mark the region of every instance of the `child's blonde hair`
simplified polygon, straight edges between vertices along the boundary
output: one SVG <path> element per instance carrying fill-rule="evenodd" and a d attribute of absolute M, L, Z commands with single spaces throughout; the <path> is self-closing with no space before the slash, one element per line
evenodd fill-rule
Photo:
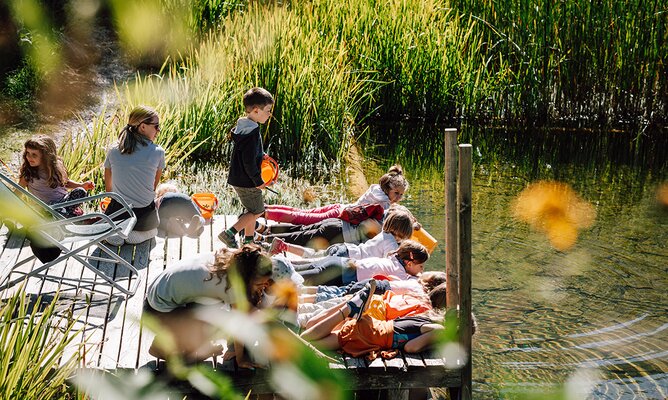
<path fill-rule="evenodd" d="M 179 191 L 178 187 L 175 184 L 167 182 L 166 183 L 162 183 L 157 186 L 156 189 L 156 198 L 163 197 L 166 193 L 171 192 L 178 193 Z"/>
<path fill-rule="evenodd" d="M 391 190 L 402 187 L 404 190 L 408 190 L 409 185 L 408 182 L 403 174 L 402 166 L 398 165 L 399 164 L 391 166 L 387 173 L 382 176 L 379 181 L 379 184 L 384 193 L 388 194 Z"/>
<path fill-rule="evenodd" d="M 401 211 L 396 211 L 392 212 L 389 212 L 383 223 L 382 229 L 383 231 L 391 234 L 399 241 L 410 238 L 413 232 L 413 220 L 411 214 Z"/>
<path fill-rule="evenodd" d="M 45 169 L 47 184 L 52 188 L 63 186 L 67 183 L 68 179 L 66 171 L 61 159 L 57 156 L 57 149 L 53 139 L 45 135 L 40 135 L 29 139 L 24 144 L 24 150 L 22 156 L 22 163 L 19 171 L 20 177 L 29 182 L 36 178 L 39 178 L 39 168 Z M 36 150 L 41 153 L 41 163 L 39 167 L 31 167 L 27 160 L 27 149 Z"/>

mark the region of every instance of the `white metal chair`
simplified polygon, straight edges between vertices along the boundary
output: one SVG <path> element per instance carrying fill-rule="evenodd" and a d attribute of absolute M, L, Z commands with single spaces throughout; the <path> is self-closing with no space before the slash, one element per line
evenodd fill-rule
<path fill-rule="evenodd" d="M 72 257 L 103 280 L 110 286 L 129 296 L 133 296 L 140 282 L 140 276 L 136 268 L 107 246 L 103 241 L 113 235 L 118 235 L 125 239 L 136 223 L 136 216 L 130 207 L 118 193 L 109 192 L 71 201 L 60 203 L 56 206 L 47 205 L 16 183 L 9 177 L 0 172 L 0 204 L 2 208 L 0 214 L 3 218 L 13 220 L 21 225 L 32 242 L 40 246 L 60 249 L 60 255 L 54 259 L 33 268 L 30 272 L 16 271 L 18 267 L 34 260 L 36 256 L 34 255 L 12 265 L 17 260 L 9 260 L 10 265 L 0 266 L 0 271 L 4 271 L 0 280 L 0 290 L 12 286 L 32 276 L 36 276 L 50 267 Z M 95 201 L 105 197 L 111 197 L 124 206 L 112 215 L 96 212 L 69 218 L 64 217 L 55 209 L 73 205 Z M 94 266 L 91 261 L 112 263 L 129 270 L 131 281 L 133 273 L 136 277 L 131 287 L 125 287 Z M 129 218 L 119 221 L 112 220 L 123 213 L 128 213 Z M 20 278 L 10 280 L 11 273 L 22 274 Z M 87 251 L 94 246 L 100 251 Z M 88 224 L 81 224 L 86 220 L 95 222 Z"/>

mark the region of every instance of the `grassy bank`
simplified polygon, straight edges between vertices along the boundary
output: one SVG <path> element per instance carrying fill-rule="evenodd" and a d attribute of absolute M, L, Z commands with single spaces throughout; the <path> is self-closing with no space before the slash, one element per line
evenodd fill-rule
<path fill-rule="evenodd" d="M 176 137 L 189 136 L 189 147 L 178 150 L 184 154 L 194 149 L 199 159 L 228 159 L 227 133 L 242 112 L 240 98 L 244 91 L 255 85 L 267 87 L 276 97 L 275 117 L 264 130 L 266 149 L 284 165 L 292 165 L 299 174 L 312 174 L 313 165 L 322 166 L 324 174 L 337 170 L 351 140 L 362 136 L 369 142 L 393 143 L 389 132 L 366 130 L 362 127 L 379 122 L 413 121 L 458 124 L 587 127 L 614 126 L 642 130 L 666 123 L 668 112 L 668 76 L 665 72 L 668 37 L 666 5 L 659 2 L 608 0 L 584 4 L 564 2 L 509 0 L 491 2 L 419 0 L 389 1 L 372 0 L 293 2 L 204 1 L 165 0 L 153 3 L 155 10 L 124 7 L 121 2 L 110 2 L 118 38 L 128 58 L 138 66 L 161 55 L 168 58 L 161 70 L 153 69 L 129 83 L 119 82 L 120 117 L 132 104 L 147 103 L 161 110 L 167 133 Z M 156 18 L 150 30 L 142 30 L 129 22 L 148 13 Z M 420 143 L 430 148 L 440 146 L 440 134 L 420 138 Z M 399 141 L 407 146 L 415 143 L 410 134 Z M 103 126 L 105 136 L 115 136 L 116 131 Z"/>

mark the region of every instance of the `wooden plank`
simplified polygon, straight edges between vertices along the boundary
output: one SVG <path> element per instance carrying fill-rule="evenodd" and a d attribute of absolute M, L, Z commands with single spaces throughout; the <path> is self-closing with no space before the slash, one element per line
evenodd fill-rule
<path fill-rule="evenodd" d="M 105 333 L 105 343 L 101 354 L 99 367 L 110 370 L 118 368 L 135 368 L 136 364 L 140 333 L 139 322 L 145 287 L 140 284 L 135 295 L 130 298 L 116 291 L 110 299 L 110 304 L 113 299 L 122 299 L 121 308 L 114 318 L 108 321 Z M 136 245 L 125 245 L 121 247 L 120 254 L 123 259 L 134 265 L 141 275 L 145 276 L 148 265 L 150 246 L 156 241 L 152 239 Z M 127 287 L 130 288 L 134 280 L 125 268 L 118 267 L 114 278 L 118 281 L 127 278 Z"/>
<path fill-rule="evenodd" d="M 204 227 L 204 232 L 200 235 L 199 240 L 199 251 L 202 253 L 209 252 L 215 250 L 213 246 L 213 239 L 218 233 L 213 231 L 213 221 L 207 221 Z M 219 218 L 218 216 L 214 216 L 214 220 Z"/>
<path fill-rule="evenodd" d="M 181 237 L 169 237 L 165 239 L 167 243 L 166 250 L 165 265 L 167 269 L 181 259 Z"/>
<path fill-rule="evenodd" d="M 230 227 L 236 222 L 236 217 L 232 216 L 219 216 L 214 218 L 212 228 L 212 241 L 213 249 L 219 249 L 223 244 L 218 238 L 218 236 L 221 232 Z"/>
<path fill-rule="evenodd" d="M 457 205 L 457 171 L 458 167 L 457 160 L 457 130 L 453 128 L 449 128 L 444 130 L 445 170 L 445 217 L 446 215 L 445 232 L 446 262 L 445 269 L 447 276 L 447 309 L 455 309 L 459 304 L 459 296 L 457 284 L 459 271 L 458 262 Z"/>
<path fill-rule="evenodd" d="M 165 258 L 167 242 L 164 237 L 156 237 L 156 245 L 150 250 L 149 261 L 145 282 L 142 286 L 145 294 L 148 287 L 165 268 Z M 149 354 L 148 351 L 155 335 L 150 330 L 143 326 L 140 326 L 140 335 L 136 358 L 136 368 L 156 368 L 159 364 L 157 359 Z M 142 311 L 140 307 L 139 315 Z"/>
<path fill-rule="evenodd" d="M 367 368 L 366 362 L 365 362 L 364 358 L 356 357 L 352 357 L 344 354 L 343 358 L 346 366 L 348 370 L 366 370 Z"/>
<path fill-rule="evenodd" d="M 199 242 L 198 238 L 192 238 L 187 236 L 183 236 L 181 243 L 181 259 L 188 258 L 196 255 L 203 252 L 199 247 Z"/>
<path fill-rule="evenodd" d="M 90 291 L 90 305 L 86 310 L 86 336 L 84 340 L 86 344 L 86 356 L 84 361 L 84 365 L 96 368 L 100 365 L 105 345 L 107 326 L 110 319 L 115 319 L 120 306 L 117 302 L 113 303 L 115 307 L 112 307 L 112 301 L 115 292 L 102 278 L 91 272 L 86 268 L 83 273 L 83 279 L 91 282 Z M 97 261 L 92 265 L 113 279 L 116 277 L 116 263 L 105 261 Z M 119 255 L 121 254 L 123 245 L 119 248 L 115 247 L 109 247 L 113 250 L 117 250 Z"/>
<path fill-rule="evenodd" d="M 12 269 L 12 275 L 10 281 L 13 280 L 20 279 L 14 285 L 17 290 L 23 284 L 25 294 L 26 293 L 39 293 L 43 277 L 38 274 L 34 276 L 26 278 L 28 274 L 32 272 L 36 268 L 42 266 L 42 263 L 34 257 L 32 260 Z M 21 242 L 19 252 L 14 264 L 18 264 L 27 260 L 33 256 L 33 252 L 29 246 L 30 241 L 28 239 L 22 240 L 17 236 L 17 245 L 20 240 Z"/>
<path fill-rule="evenodd" d="M 75 270 L 74 268 L 66 269 L 65 273 L 67 279 L 73 279 L 78 281 L 76 293 L 71 304 L 70 312 L 77 321 L 76 327 L 81 329 L 80 341 L 73 341 L 71 345 L 65 351 L 62 360 L 66 360 L 71 357 L 73 352 L 80 352 L 82 359 L 81 363 L 82 367 L 96 367 L 103 336 L 102 333 L 103 325 L 108 311 L 106 305 L 106 295 L 95 292 L 95 282 L 83 282 L 85 268 L 77 262 L 74 264 L 80 266 Z M 100 268 L 100 261 L 94 261 L 90 263 L 95 267 Z M 89 249 L 86 251 L 94 251 L 94 249 Z M 89 274 L 86 279 L 91 279 Z M 101 282 L 103 278 L 98 278 Z"/>
<path fill-rule="evenodd" d="M 9 269 L 13 267 L 21 255 L 24 243 L 26 242 L 24 233 L 20 231 L 11 231 L 6 239 L 0 260 L 0 271 L 3 277 L 9 270 Z M 5 298 L 10 297 L 17 289 L 16 285 L 12 287 L 9 287 L 2 290 L 2 297 Z M 0 282 L 0 284 L 4 284 L 7 282 Z M 12 274 L 7 278 L 12 278 Z"/>
<path fill-rule="evenodd" d="M 375 372 L 376 370 L 380 370 L 384 372 L 387 368 L 386 365 L 381 357 L 378 357 L 372 361 L 368 363 L 368 368 L 370 372 Z"/>
<path fill-rule="evenodd" d="M 406 365 L 408 369 L 421 369 L 425 368 L 425 365 L 422 358 L 419 354 L 415 354 L 402 352 L 402 355 L 405 361 Z"/>
<path fill-rule="evenodd" d="M 121 347 L 125 333 L 124 328 L 126 323 L 125 318 L 127 314 L 127 305 L 126 296 L 112 287 L 108 302 L 108 310 L 111 312 L 115 302 L 120 298 L 119 311 L 107 316 L 104 332 L 104 337 L 99 359 L 98 367 L 108 370 L 113 370 L 118 368 L 119 355 L 121 351 Z M 132 265 L 134 253 L 136 245 L 132 244 L 124 244 L 120 249 L 119 255 L 126 261 Z M 125 268 L 116 265 L 114 269 L 113 278 L 116 282 L 127 276 L 127 272 Z M 128 278 L 128 288 L 131 282 Z"/>
<path fill-rule="evenodd" d="M 461 371 L 462 375 L 461 400 L 468 400 L 472 398 L 472 364 L 471 360 L 472 350 L 471 293 L 471 286 L 472 216 L 472 194 L 472 148 L 470 144 L 461 144 L 459 148 L 459 194 L 458 198 L 459 206 L 459 267 L 460 279 L 459 283 L 460 301 L 459 342 L 466 353 L 467 360 Z"/>
<path fill-rule="evenodd" d="M 408 370 L 407 369 L 407 367 L 402 357 L 398 356 L 391 359 L 388 359 L 384 360 L 385 363 L 388 370 L 389 371 L 399 372 Z"/>
<path fill-rule="evenodd" d="M 118 362 L 117 368 L 137 368 L 138 353 L 140 348 L 141 334 L 141 327 L 140 320 L 147 284 L 145 279 L 148 274 L 148 270 L 151 248 L 156 245 L 157 239 L 151 239 L 135 246 L 135 253 L 133 259 L 133 265 L 138 271 L 142 280 L 134 295 L 126 300 L 124 326 L 122 327 L 123 337 L 122 346 L 119 347 Z M 133 282 L 129 281 L 129 285 Z"/>

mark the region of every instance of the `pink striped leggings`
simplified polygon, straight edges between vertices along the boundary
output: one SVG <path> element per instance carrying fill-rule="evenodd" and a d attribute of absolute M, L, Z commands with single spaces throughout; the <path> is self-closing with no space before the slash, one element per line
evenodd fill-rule
<path fill-rule="evenodd" d="M 329 218 L 337 218 L 339 215 L 343 206 L 342 204 L 333 204 L 311 209 L 303 209 L 282 205 L 265 205 L 265 218 L 275 221 L 295 224 L 300 225 L 309 225 L 323 220 Z"/>

